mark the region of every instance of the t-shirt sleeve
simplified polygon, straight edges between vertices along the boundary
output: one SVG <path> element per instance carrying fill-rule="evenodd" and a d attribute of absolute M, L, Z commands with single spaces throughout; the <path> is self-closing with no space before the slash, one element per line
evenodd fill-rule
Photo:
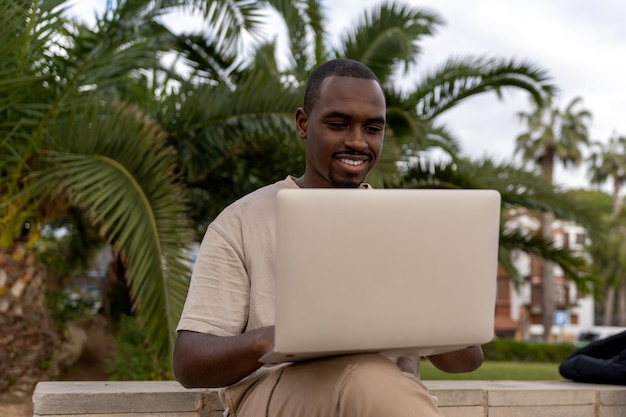
<path fill-rule="evenodd" d="M 240 334 L 244 331 L 248 318 L 250 294 L 250 285 L 248 275 L 241 257 L 231 243 L 226 240 L 215 228 L 209 226 L 201 244 L 193 271 L 189 289 L 182 315 L 176 330 L 187 330 L 213 334 L 219 336 L 230 336 Z"/>

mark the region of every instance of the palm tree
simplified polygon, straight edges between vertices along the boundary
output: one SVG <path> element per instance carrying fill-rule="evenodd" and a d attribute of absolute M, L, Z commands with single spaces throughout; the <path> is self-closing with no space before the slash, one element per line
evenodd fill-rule
<path fill-rule="evenodd" d="M 613 190 L 612 194 L 613 198 L 613 215 L 617 215 L 621 209 L 621 200 L 620 195 L 621 191 L 621 187 L 626 181 L 626 137 L 620 136 L 612 136 L 606 145 L 601 142 L 596 142 L 592 145 L 597 149 L 592 152 L 590 158 L 591 168 L 590 166 L 591 183 L 600 186 L 610 179 L 612 183 Z"/>
<path fill-rule="evenodd" d="M 598 267 L 604 271 L 605 281 L 604 314 L 603 325 L 611 325 L 615 300 L 616 290 L 619 291 L 618 303 L 619 307 L 618 317 L 620 325 L 626 325 L 626 281 L 623 276 L 625 268 L 621 264 L 622 254 L 624 229 L 618 219 L 622 208 L 620 193 L 621 187 L 626 181 L 626 137 L 620 137 L 612 136 L 606 146 L 600 142 L 593 143 L 597 149 L 592 153 L 590 158 L 591 166 L 590 171 L 592 184 L 600 185 L 610 179 L 613 187 L 612 198 L 611 230 L 612 243 L 611 247 L 605 249 L 609 252 L 598 253 L 596 262 L 600 263 L 604 258 L 604 264 L 607 268 Z M 611 259 L 605 256 L 609 253 L 613 255 Z"/>
<path fill-rule="evenodd" d="M 521 121 L 527 125 L 528 130 L 516 138 L 515 152 L 521 154 L 523 160 L 535 162 L 541 169 L 542 173 L 552 182 L 555 160 L 560 160 L 565 167 L 576 166 L 582 162 L 582 156 L 581 147 L 589 144 L 588 124 L 591 118 L 591 113 L 585 109 L 576 109 L 583 103 L 580 97 L 573 98 L 563 111 L 553 105 L 553 96 L 544 103 L 533 102 L 534 108 L 530 113 L 520 112 L 518 115 Z"/>
<path fill-rule="evenodd" d="M 603 306 L 603 325 L 613 325 L 614 308 L 616 303 L 616 294 L 619 290 L 618 313 L 618 323 L 623 326 L 621 310 L 623 305 L 622 298 L 622 289 L 624 285 L 624 276 L 626 273 L 626 240 L 623 227 L 624 221 L 624 211 L 622 210 L 617 217 L 608 214 L 602 217 L 606 223 L 605 234 L 601 239 L 593 239 L 588 251 L 593 261 L 594 273 L 602 279 L 598 284 L 598 290 L 602 285 L 603 296 L 598 298 Z"/>
<path fill-rule="evenodd" d="M 558 159 L 566 166 L 579 164 L 582 160 L 581 147 L 589 143 L 587 125 L 591 116 L 590 112 L 585 109 L 576 109 L 581 105 L 582 99 L 574 98 L 563 111 L 552 105 L 552 98 L 543 104 L 534 102 L 534 109 L 531 113 L 519 112 L 520 119 L 527 124 L 528 130 L 517 137 L 515 152 L 521 154 L 523 160 L 536 162 L 545 177 L 552 183 L 555 160 Z M 555 306 L 556 289 L 553 280 L 553 266 L 550 262 L 544 261 L 541 266 L 542 288 L 542 320 L 544 328 L 544 339 L 549 340 Z M 555 216 L 550 212 L 543 212 L 542 217 L 542 234 L 544 239 L 552 240 L 552 224 Z"/>
<path fill-rule="evenodd" d="M 166 9 L 154 8 L 168 3 L 111 2 L 93 29 L 67 22 L 65 1 L 57 0 L 42 1 L 5 1 L 0 4 L 0 160 L 1 179 L 0 225 L 2 246 L 11 250 L 22 239 L 33 241 L 44 227 L 71 209 L 79 209 L 99 232 L 100 238 L 111 245 L 124 267 L 122 272 L 129 284 L 135 310 L 151 343 L 164 363 L 169 363 L 177 323 L 186 292 L 189 269 L 187 246 L 192 239 L 181 184 L 176 176 L 174 152 L 166 143 L 167 134 L 154 116 L 158 108 L 154 93 L 163 89 L 158 82 L 175 78 L 175 74 L 162 66 L 159 56 L 174 44 L 174 38 L 165 27 L 154 22 Z M 229 36 L 222 36 L 223 45 L 229 46 Z M 168 7 L 181 2 L 169 2 Z"/>

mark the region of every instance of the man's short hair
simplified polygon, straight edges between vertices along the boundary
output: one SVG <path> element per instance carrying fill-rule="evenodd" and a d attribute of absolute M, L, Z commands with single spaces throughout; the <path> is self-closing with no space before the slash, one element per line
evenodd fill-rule
<path fill-rule="evenodd" d="M 320 65 L 312 71 L 307 82 L 304 98 L 304 111 L 309 114 L 315 101 L 319 99 L 321 86 L 322 82 L 327 78 L 331 76 L 338 76 L 358 78 L 377 81 L 382 88 L 380 81 L 370 68 L 363 64 L 357 61 L 349 59 L 335 59 L 326 62 Z"/>

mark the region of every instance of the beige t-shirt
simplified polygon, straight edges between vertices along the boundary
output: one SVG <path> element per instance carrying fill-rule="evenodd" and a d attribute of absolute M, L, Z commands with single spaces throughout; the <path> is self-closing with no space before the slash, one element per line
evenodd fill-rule
<path fill-rule="evenodd" d="M 291 176 L 283 180 L 259 189 L 228 206 L 209 226 L 199 249 L 191 280 L 186 302 L 177 330 L 187 330 L 225 336 L 237 335 L 257 328 L 274 324 L 274 281 L 273 277 L 275 241 L 275 195 L 281 189 L 298 187 Z"/>

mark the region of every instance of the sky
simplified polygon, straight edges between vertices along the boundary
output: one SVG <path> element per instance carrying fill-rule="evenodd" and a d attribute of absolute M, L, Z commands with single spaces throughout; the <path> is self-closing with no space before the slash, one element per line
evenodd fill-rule
<path fill-rule="evenodd" d="M 416 70 L 399 81 L 405 86 L 441 65 L 449 58 L 474 56 L 512 58 L 528 61 L 546 70 L 559 91 L 556 103 L 561 110 L 575 97 L 582 97 L 582 106 L 590 111 L 593 117 L 590 127 L 591 140 L 605 142 L 613 135 L 626 135 L 626 82 L 622 74 L 626 72 L 626 32 L 623 28 L 623 18 L 626 14 L 626 2 L 622 0 L 473 0 L 403 0 L 408 4 L 437 13 L 444 22 L 433 36 L 420 43 L 423 52 Z M 527 93 L 510 90 L 500 100 L 492 94 L 473 97 L 444 114 L 441 119 L 459 140 L 464 154 L 473 158 L 490 157 L 497 161 L 513 161 L 515 137 L 525 130 L 525 125 L 519 121 L 518 112 L 529 112 L 531 108 Z M 326 0 L 325 5 L 333 42 L 366 10 L 381 3 L 377 0 L 352 0 L 336 1 Z M 590 187 L 586 166 L 565 171 L 559 164 L 555 171 L 555 182 L 567 188 Z M 89 21 L 105 0 L 74 0 L 73 12 Z M 184 16 L 171 16 L 168 21 L 172 27 L 201 28 L 202 24 Z M 277 30 L 275 24 L 268 29 L 268 36 L 276 36 Z M 607 184 L 602 188 L 610 191 Z"/>

